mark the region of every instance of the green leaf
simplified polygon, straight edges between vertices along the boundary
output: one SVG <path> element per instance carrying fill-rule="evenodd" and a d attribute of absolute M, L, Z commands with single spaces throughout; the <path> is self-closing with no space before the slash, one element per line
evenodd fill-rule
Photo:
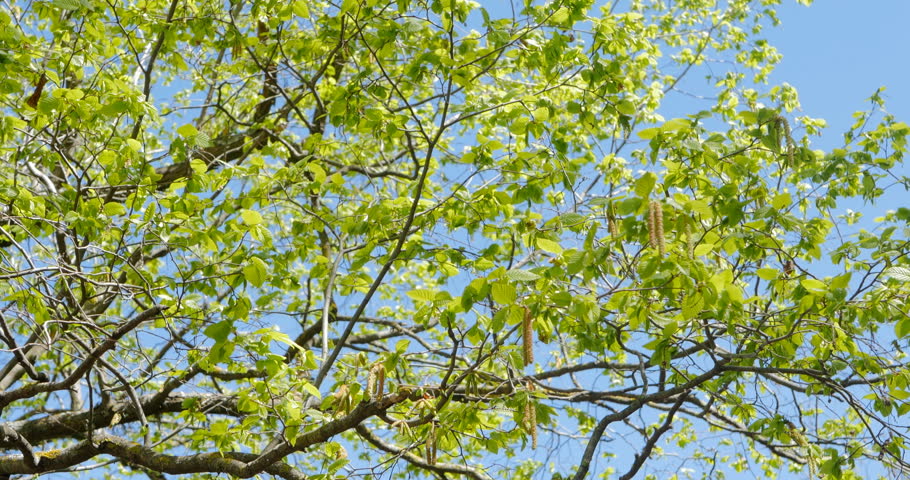
<path fill-rule="evenodd" d="M 358 5 L 358 0 L 343 0 L 341 4 L 340 13 L 343 14 L 350 12 L 355 9 Z"/>
<path fill-rule="evenodd" d="M 825 282 L 816 279 L 808 278 L 800 280 L 800 284 L 807 290 L 818 293 L 823 293 L 827 291 L 827 286 Z"/>
<path fill-rule="evenodd" d="M 906 317 L 895 323 L 895 334 L 898 339 L 902 339 L 906 337 L 910 334 L 910 317 Z"/>
<path fill-rule="evenodd" d="M 513 281 L 519 281 L 526 282 L 535 281 L 541 278 L 539 275 L 530 271 L 526 270 L 516 269 L 512 269 L 505 273 L 506 277 Z"/>
<path fill-rule="evenodd" d="M 569 11 L 567 7 L 561 7 L 555 11 L 549 19 L 555 24 L 560 24 L 568 20 L 569 16 Z"/>
<path fill-rule="evenodd" d="M 295 15 L 303 18 L 309 18 L 310 16 L 309 6 L 310 0 L 298 0 L 293 3 L 292 11 Z"/>
<path fill-rule="evenodd" d="M 299 385 L 305 392 L 314 397 L 320 399 L 322 398 L 321 394 L 315 386 L 308 382 L 302 381 Z"/>
<path fill-rule="evenodd" d="M 688 130 L 691 126 L 691 121 L 686 119 L 680 118 L 676 118 L 668 121 L 661 126 L 661 131 L 671 131 Z"/>
<path fill-rule="evenodd" d="M 705 303 L 704 298 L 700 293 L 696 293 L 687 296 L 684 300 L 682 307 L 682 314 L 685 319 L 691 319 L 696 318 L 704 306 Z"/>
<path fill-rule="evenodd" d="M 306 165 L 307 170 L 313 175 L 313 180 L 318 183 L 324 183 L 326 179 L 327 175 L 325 170 L 318 164 L 314 162 L 311 162 Z"/>
<path fill-rule="evenodd" d="M 634 190 L 637 196 L 646 200 L 650 195 L 657 181 L 657 176 L 651 172 L 645 172 L 635 183 Z"/>
<path fill-rule="evenodd" d="M 257 257 L 251 257 L 248 261 L 247 265 L 243 268 L 243 272 L 245 279 L 253 285 L 259 287 L 264 283 L 267 278 L 268 266 L 263 260 Z"/>
<path fill-rule="evenodd" d="M 62 9 L 67 10 L 78 10 L 84 6 L 81 0 L 52 0 L 52 4 Z"/>
<path fill-rule="evenodd" d="M 883 273 L 887 276 L 903 282 L 910 282 L 910 268 L 904 267 L 892 267 L 885 269 Z"/>
<path fill-rule="evenodd" d="M 206 148 L 211 146 L 211 139 L 207 134 L 200 132 L 192 138 L 192 142 L 199 148 Z"/>
<path fill-rule="evenodd" d="M 535 121 L 539 122 L 543 122 L 547 121 L 550 117 L 550 113 L 548 107 L 539 107 L 532 112 L 532 117 L 533 115 Z"/>
<path fill-rule="evenodd" d="M 693 213 L 697 214 L 703 217 L 710 218 L 713 213 L 712 209 L 710 205 L 707 201 L 703 200 L 692 200 L 686 203 L 688 209 Z"/>
<path fill-rule="evenodd" d="M 177 128 L 176 132 L 184 138 L 189 139 L 195 137 L 199 132 L 195 126 L 191 124 L 185 124 Z"/>
<path fill-rule="evenodd" d="M 762 279 L 767 281 L 771 281 L 776 280 L 779 276 L 779 270 L 768 267 L 764 267 L 766 268 L 761 268 L 756 271 L 757 276 Z"/>
<path fill-rule="evenodd" d="M 637 133 L 639 137 L 644 140 L 649 140 L 657 136 L 661 132 L 660 128 L 655 127 L 653 128 L 649 128 L 641 130 Z"/>
<path fill-rule="evenodd" d="M 516 289 L 514 285 L 503 282 L 496 282 L 491 285 L 491 296 L 495 302 L 504 305 L 506 305 L 514 303 L 516 299 Z"/>
<path fill-rule="evenodd" d="M 416 303 L 433 302 L 436 297 L 436 291 L 424 289 L 415 289 L 407 292 L 406 295 L 410 298 Z"/>
<path fill-rule="evenodd" d="M 109 202 L 104 205 L 104 214 L 109 217 L 126 214 L 126 210 L 125 206 L 121 203 L 115 202 Z"/>
<path fill-rule="evenodd" d="M 711 253 L 715 249 L 716 245 L 709 243 L 704 243 L 696 246 L 693 252 L 694 256 L 699 257 L 705 256 Z"/>
<path fill-rule="evenodd" d="M 256 211 L 252 210 L 245 209 L 240 212 L 241 217 L 245 224 L 253 226 L 261 224 L 264 220 L 260 213 Z"/>
<path fill-rule="evenodd" d="M 634 115 L 636 112 L 636 108 L 635 104 L 628 100 L 624 100 L 620 102 L 616 105 L 617 111 L 625 115 Z M 639 132 L 639 136 L 641 136 L 641 132 Z"/>
<path fill-rule="evenodd" d="M 831 290 L 848 288 L 852 275 L 851 271 L 844 274 L 834 277 L 828 282 L 829 288 Z"/>
<path fill-rule="evenodd" d="M 567 226 L 572 226 L 577 225 L 585 221 L 585 217 L 580 214 L 572 212 L 560 215 L 557 217 L 562 225 Z"/>
<path fill-rule="evenodd" d="M 536 240 L 537 247 L 547 252 L 557 254 L 562 253 L 563 250 L 559 243 L 544 237 L 538 237 Z"/>
<path fill-rule="evenodd" d="M 785 192 L 786 193 L 781 193 L 775 196 L 772 201 L 772 207 L 776 210 L 781 210 L 790 205 L 791 203 L 791 198 L 790 194 Z"/>
<path fill-rule="evenodd" d="M 233 330 L 233 322 L 226 320 L 224 320 L 219 322 L 212 324 L 205 328 L 203 332 L 207 337 L 211 338 L 217 342 L 224 342 Z"/>
<path fill-rule="evenodd" d="M 208 166 L 203 160 L 198 158 L 195 158 L 190 161 L 190 166 L 194 173 L 199 174 L 203 174 L 207 172 Z"/>

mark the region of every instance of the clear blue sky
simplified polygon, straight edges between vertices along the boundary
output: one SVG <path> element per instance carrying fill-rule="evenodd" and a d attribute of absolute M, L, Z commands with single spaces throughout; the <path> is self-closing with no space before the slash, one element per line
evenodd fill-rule
<path fill-rule="evenodd" d="M 764 32 L 768 40 L 784 57 L 769 81 L 772 85 L 787 82 L 798 89 L 802 107 L 800 114 L 825 119 L 829 124 L 822 137 L 812 139 L 813 147 L 827 150 L 843 146 L 843 134 L 853 122 L 852 114 L 857 110 L 869 110 L 870 104 L 866 100 L 880 87 L 886 87 L 884 94 L 886 110 L 899 120 L 910 124 L 910 11 L 910 0 L 816 0 L 809 8 L 798 4 L 794 0 L 785 0 L 778 10 L 782 25 Z M 872 220 L 888 211 L 908 204 L 908 192 L 895 184 L 874 205 L 857 198 L 839 202 L 838 214 L 848 209 L 862 213 L 864 219 L 847 233 L 862 229 L 874 231 L 881 227 Z M 899 174 L 910 175 L 910 157 L 904 166 L 896 169 Z"/>
<path fill-rule="evenodd" d="M 852 122 L 852 112 L 870 107 L 865 100 L 881 86 L 887 87 L 885 94 L 887 110 L 900 120 L 910 123 L 910 10 L 910 0 L 816 0 L 810 8 L 799 5 L 793 0 L 788 0 L 778 9 L 782 25 L 764 32 L 771 44 L 776 46 L 784 58 L 770 79 L 774 83 L 787 82 L 799 90 L 803 114 L 826 119 L 830 125 L 822 141 L 813 142 L 825 149 L 840 145 L 843 133 Z"/>

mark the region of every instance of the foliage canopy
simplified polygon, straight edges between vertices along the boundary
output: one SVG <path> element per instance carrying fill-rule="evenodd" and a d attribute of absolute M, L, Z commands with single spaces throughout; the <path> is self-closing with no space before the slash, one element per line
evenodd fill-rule
<path fill-rule="evenodd" d="M 910 185 L 900 173 L 909 128 L 885 113 L 878 93 L 835 151 L 814 151 L 809 141 L 825 123 L 795 113 L 799 103 L 793 87 L 764 84 L 779 55 L 762 37 L 763 28 L 777 23 L 774 0 L 680 1 L 635 0 L 597 6 L 586 0 L 482 6 L 467 0 L 220 1 L 200 0 L 63 0 L 15 2 L 0 9 L 0 320 L 0 448 L 0 476 L 99 469 L 112 474 L 305 478 L 629 478 L 651 474 L 717 478 L 746 469 L 771 478 L 799 469 L 816 478 L 860 478 L 856 472 L 906 473 L 910 379 L 907 363 L 908 208 L 888 212 L 873 222 L 844 209 L 844 202 L 880 202 L 887 189 Z M 701 94 L 693 114 L 667 120 L 660 114 L 671 97 Z"/>

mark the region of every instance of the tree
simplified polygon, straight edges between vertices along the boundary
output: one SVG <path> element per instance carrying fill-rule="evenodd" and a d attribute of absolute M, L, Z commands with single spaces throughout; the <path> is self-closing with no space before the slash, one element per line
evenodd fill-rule
<path fill-rule="evenodd" d="M 886 114 L 878 92 L 835 151 L 813 151 L 810 141 L 825 122 L 794 113 L 799 101 L 792 87 L 764 83 L 780 55 L 762 38 L 762 27 L 776 23 L 773 0 L 619 2 L 596 8 L 587 0 L 483 6 L 466 0 L 218 1 L 194 0 L 8 2 L 0 11 L 0 145 L 0 299 L 0 412 L 0 476 L 96 470 L 109 474 L 307 478 L 629 478 L 680 472 L 711 479 L 744 469 L 770 477 L 794 470 L 815 479 L 906 473 L 910 376 L 907 361 L 910 208 L 897 208 L 872 221 L 844 209 L 845 201 L 881 205 L 887 190 L 910 186 L 900 171 L 909 127 Z M 660 112 L 684 87 L 707 98 L 692 115 L 666 120 Z"/>

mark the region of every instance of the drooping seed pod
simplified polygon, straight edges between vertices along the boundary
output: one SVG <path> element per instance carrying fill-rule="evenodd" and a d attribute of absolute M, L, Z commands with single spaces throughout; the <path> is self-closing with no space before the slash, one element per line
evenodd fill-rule
<path fill-rule="evenodd" d="M 533 341 L 533 323 L 530 309 L 528 307 L 524 307 L 524 315 L 522 324 L 523 356 L 524 366 L 528 366 L 534 362 Z"/>

